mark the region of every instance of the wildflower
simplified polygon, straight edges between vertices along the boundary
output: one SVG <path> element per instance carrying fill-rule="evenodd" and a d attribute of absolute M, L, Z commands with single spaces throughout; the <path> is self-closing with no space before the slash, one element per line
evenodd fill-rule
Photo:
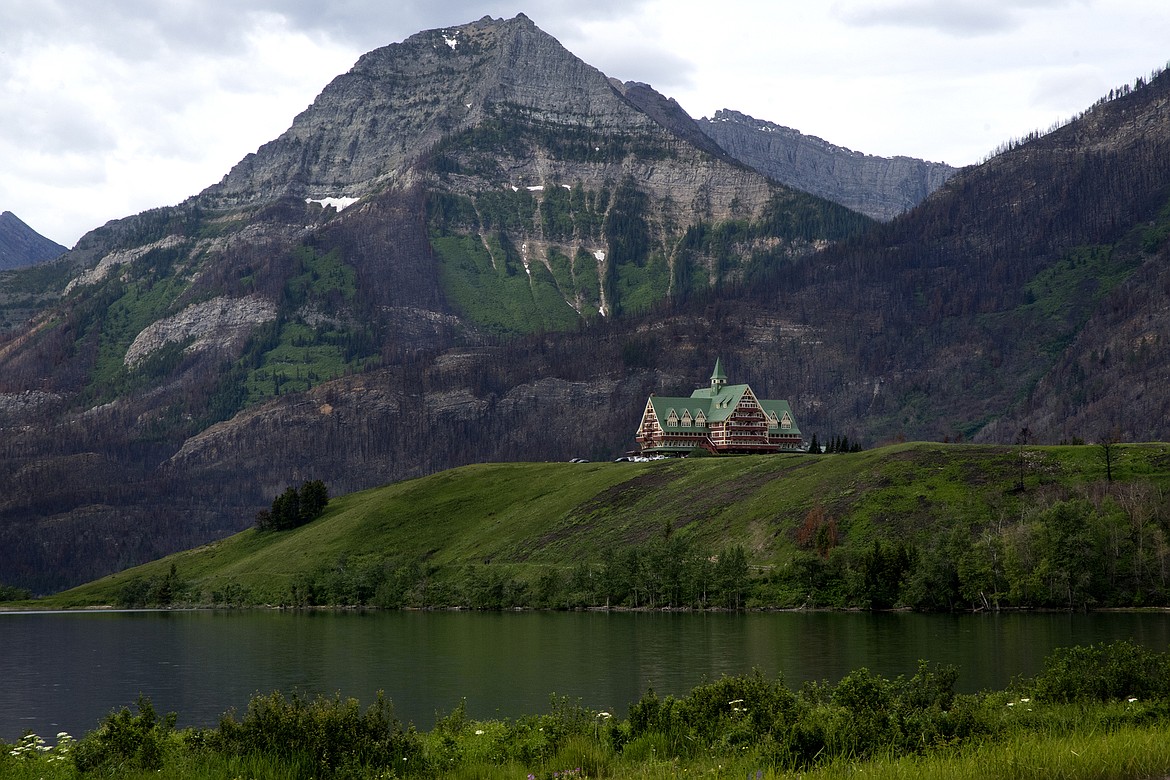
<path fill-rule="evenodd" d="M 612 717 L 610 713 L 605 711 L 603 711 L 598 713 L 598 717 L 602 719 L 608 719 Z"/>
<path fill-rule="evenodd" d="M 1026 703 L 1030 702 L 1030 698 L 1021 698 L 1019 702 Z"/>
<path fill-rule="evenodd" d="M 1011 707 L 1015 706 L 1015 702 L 1008 702 L 1006 706 Z"/>
<path fill-rule="evenodd" d="M 476 729 L 474 733 L 478 736 L 478 735 L 482 735 L 485 733 L 483 729 Z"/>
<path fill-rule="evenodd" d="M 10 755 L 16 758 L 29 758 L 33 756 L 38 752 L 45 752 L 52 749 L 46 746 L 44 740 L 34 733 L 31 732 L 24 735 L 14 748 L 10 751 Z"/>
<path fill-rule="evenodd" d="M 1127 699 L 1128 703 L 1133 703 L 1137 701 L 1138 701 L 1137 697 L 1131 697 Z"/>

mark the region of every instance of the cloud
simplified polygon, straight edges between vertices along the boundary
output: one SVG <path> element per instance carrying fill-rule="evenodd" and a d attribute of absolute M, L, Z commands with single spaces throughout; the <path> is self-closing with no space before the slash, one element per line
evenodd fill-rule
<path fill-rule="evenodd" d="M 863 9 L 845 8 L 839 4 L 833 7 L 834 13 L 845 23 L 862 27 L 888 26 L 927 30 L 958 37 L 975 37 L 1000 33 L 1016 29 L 1025 24 L 1027 12 L 1039 9 L 1053 10 L 1079 3 L 1082 0 L 887 0 L 879 3 L 868 4 Z"/>
<path fill-rule="evenodd" d="M 968 163 L 1005 140 L 1081 110 L 1102 94 L 1165 62 L 1170 22 L 1162 0 L 1119 0 L 1106 4 L 1087 0 L 834 0 L 805 3 L 746 0 L 714 8 L 704 0 L 544 0 L 536 7 L 495 0 L 127 0 L 99 3 L 91 0 L 0 1 L 0 160 L 0 205 L 64 244 L 110 218 L 182 200 L 216 181 L 245 155 L 281 134 L 335 76 L 348 70 L 362 54 L 422 31 L 523 12 L 572 52 L 613 78 L 648 82 L 696 116 L 729 106 L 870 154 L 898 154 Z"/>
<path fill-rule="evenodd" d="M 523 11 L 540 27 L 552 33 L 553 29 L 568 30 L 577 23 L 610 19 L 626 14 L 645 4 L 644 0 L 593 0 L 585 4 L 576 0 L 546 0 L 536 9 L 527 10 L 511 2 L 484 2 L 480 0 L 445 0 L 442 4 L 429 0 L 402 0 L 390 4 L 382 0 L 361 0 L 346 3 L 315 0 L 268 0 L 264 4 L 268 11 L 283 15 L 294 28 L 323 34 L 358 47 L 364 51 L 402 39 L 421 30 L 468 23 L 486 16 L 510 18 Z"/>
<path fill-rule="evenodd" d="M 636 18 L 616 23 L 580 23 L 558 38 L 564 47 L 614 79 L 648 83 L 664 93 L 692 87 L 696 65 L 692 58 L 672 49 Z"/>

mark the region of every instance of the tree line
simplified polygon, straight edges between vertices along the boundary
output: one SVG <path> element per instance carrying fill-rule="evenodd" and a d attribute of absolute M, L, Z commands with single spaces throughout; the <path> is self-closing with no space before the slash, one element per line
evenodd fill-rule
<path fill-rule="evenodd" d="M 679 534 L 666 531 L 648 542 L 612 551 L 599 563 L 582 562 L 572 566 L 512 566 L 505 563 L 441 567 L 424 561 L 375 554 L 347 557 L 295 578 L 287 597 L 294 606 L 346 605 L 391 608 L 422 608 L 463 607 L 488 610 L 523 608 L 552 609 L 614 608 L 745 609 L 752 580 L 746 550 L 737 544 L 717 551 L 694 545 Z"/>
<path fill-rule="evenodd" d="M 269 510 L 261 510 L 256 514 L 255 525 L 260 531 L 279 531 L 292 529 L 308 523 L 322 515 L 329 500 L 328 488 L 322 480 L 306 480 L 299 489 L 290 485 L 283 493 L 275 497 Z"/>

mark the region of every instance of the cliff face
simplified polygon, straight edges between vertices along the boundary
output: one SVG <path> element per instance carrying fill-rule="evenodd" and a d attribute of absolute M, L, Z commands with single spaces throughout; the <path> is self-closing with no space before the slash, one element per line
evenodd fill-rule
<path fill-rule="evenodd" d="M 697 121 L 703 131 L 735 158 L 781 183 L 828 199 L 882 221 L 887 221 L 915 206 L 944 184 L 958 170 L 948 165 L 906 157 L 883 158 L 864 154 L 836 146 L 814 136 L 803 135 L 798 131 L 727 109 L 718 111 L 712 119 L 703 118 Z"/>
<path fill-rule="evenodd" d="M 643 84 L 612 82 L 521 15 L 509 20 L 486 18 L 467 25 L 423 32 L 363 56 L 349 72 L 336 78 L 282 136 L 245 158 L 220 182 L 191 201 L 210 211 L 262 209 L 296 201 L 321 204 L 331 237 L 371 231 L 371 213 L 389 200 L 406 201 L 397 232 L 409 233 L 414 246 L 429 242 L 431 252 L 406 252 L 390 266 L 347 243 L 346 257 L 373 290 L 389 275 L 410 280 L 406 301 L 381 295 L 383 304 L 404 305 L 438 297 L 472 324 L 498 334 L 559 329 L 746 277 L 748 267 L 738 259 L 752 249 L 792 257 L 863 226 L 864 220 L 835 205 L 795 194 L 726 154 L 675 104 Z M 825 228 L 782 232 L 766 226 L 740 238 L 737 254 L 683 240 L 691 226 L 737 220 L 758 222 L 768 213 L 810 210 L 827 215 Z M 412 208 L 426 215 L 425 225 L 407 215 Z"/>

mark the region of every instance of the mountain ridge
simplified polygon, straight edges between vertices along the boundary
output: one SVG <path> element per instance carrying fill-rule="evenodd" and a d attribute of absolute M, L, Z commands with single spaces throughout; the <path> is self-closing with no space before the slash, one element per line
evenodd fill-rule
<path fill-rule="evenodd" d="M 721 109 L 710 119 L 704 117 L 696 121 L 702 130 L 736 158 L 782 183 L 834 201 L 881 221 L 888 221 L 915 206 L 940 187 L 959 170 L 948 165 L 902 156 L 887 158 L 857 152 L 783 126 L 729 109 Z"/>

